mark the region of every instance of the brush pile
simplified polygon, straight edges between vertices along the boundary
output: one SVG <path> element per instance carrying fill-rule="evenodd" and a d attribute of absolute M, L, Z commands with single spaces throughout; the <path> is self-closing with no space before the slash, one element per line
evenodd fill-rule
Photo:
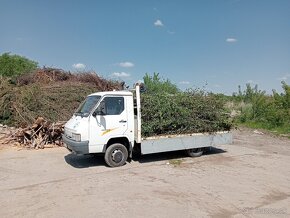
<path fill-rule="evenodd" d="M 16 78 L 15 83 L 19 86 L 27 85 L 32 84 L 41 84 L 42 86 L 45 84 L 54 84 L 58 82 L 75 83 L 87 84 L 95 87 L 99 91 L 105 91 L 114 89 L 118 90 L 122 89 L 122 84 L 116 81 L 108 80 L 104 79 L 94 72 L 71 73 L 71 72 L 60 69 L 54 68 L 49 68 L 43 67 L 45 68 L 35 70 L 35 71 L 30 73 L 24 74 Z"/>
<path fill-rule="evenodd" d="M 186 134 L 206 132 L 229 131 L 232 125 L 229 119 L 229 115 L 224 107 L 224 103 L 215 96 L 198 91 L 193 91 L 189 92 L 181 92 L 173 94 L 159 93 L 141 94 L 142 128 L 142 133 L 143 137 L 147 137 L 159 135 Z"/>
<path fill-rule="evenodd" d="M 47 121 L 42 117 L 38 117 L 32 125 L 25 128 L 20 128 L 15 131 L 10 137 L 10 141 L 15 141 L 18 143 L 23 147 L 31 149 L 42 149 L 46 147 L 58 146 L 62 146 L 63 144 L 61 139 L 61 135 L 63 132 L 63 130 L 65 122 L 61 122 L 53 123 Z"/>
<path fill-rule="evenodd" d="M 60 120 L 68 120 L 87 95 L 99 91 L 122 90 L 124 84 L 120 82 L 105 79 L 93 72 L 72 73 L 64 71 L 60 69 L 46 68 L 42 68 L 30 73 L 24 74 L 15 78 L 0 78 L 0 124 L 18 127 L 31 125 L 34 123 L 35 117 L 42 116 L 46 119 L 52 122 L 56 122 Z"/>
<path fill-rule="evenodd" d="M 158 73 L 154 73 L 152 77 L 147 73 L 143 78 L 146 89 L 146 91 L 141 94 L 142 128 L 142 133 L 143 137 L 147 137 L 159 135 L 163 135 L 186 134 L 207 132 L 212 133 L 219 131 L 229 131 L 233 125 L 229 119 L 229 114 L 225 106 L 225 102 L 219 96 L 201 89 L 189 89 L 183 92 L 179 89 L 167 79 L 167 80 L 160 78 Z"/>

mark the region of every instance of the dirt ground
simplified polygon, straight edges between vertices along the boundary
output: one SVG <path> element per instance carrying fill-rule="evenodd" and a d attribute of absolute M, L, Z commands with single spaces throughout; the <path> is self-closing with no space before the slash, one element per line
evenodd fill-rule
<path fill-rule="evenodd" d="M 290 140 L 275 137 L 250 130 L 234 130 L 234 141 L 232 145 L 221 146 L 212 150 L 199 158 L 190 158 L 185 156 L 183 152 L 174 152 L 144 156 L 131 162 L 120 168 L 106 168 L 102 157 L 88 156 L 76 156 L 71 154 L 64 148 L 55 148 L 29 151 L 12 148 L 0 150 L 0 217 L 162 217 L 290 217 Z"/>

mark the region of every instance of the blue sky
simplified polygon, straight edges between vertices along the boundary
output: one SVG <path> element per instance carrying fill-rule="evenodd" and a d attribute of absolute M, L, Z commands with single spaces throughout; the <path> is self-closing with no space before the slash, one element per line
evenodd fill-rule
<path fill-rule="evenodd" d="M 40 66 L 56 67 L 68 70 L 93 70 L 104 77 L 123 80 L 129 85 L 142 78 L 146 72 L 150 73 L 157 72 L 163 77 L 169 79 L 183 89 L 191 87 L 202 87 L 206 85 L 207 90 L 229 94 L 236 91 L 239 84 L 243 86 L 247 83 L 258 84 L 260 88 L 269 92 L 273 89 L 281 91 L 281 79 L 290 84 L 290 0 L 284 0 L 121 0 L 82 0 L 0 0 L 0 53 L 7 52 L 23 55 L 39 62 Z"/>

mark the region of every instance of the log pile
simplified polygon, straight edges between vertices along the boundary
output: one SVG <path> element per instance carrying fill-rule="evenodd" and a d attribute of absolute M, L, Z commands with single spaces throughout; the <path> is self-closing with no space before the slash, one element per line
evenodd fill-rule
<path fill-rule="evenodd" d="M 61 139 L 64 127 L 65 122 L 60 122 L 52 123 L 48 121 L 47 121 L 42 117 L 37 117 L 37 118 L 33 124 L 24 128 L 17 129 L 10 137 L 12 141 L 16 141 L 18 143 L 23 147 L 31 149 L 42 149 L 48 147 L 52 147 L 56 145 L 59 146 L 63 146 L 63 143 Z"/>

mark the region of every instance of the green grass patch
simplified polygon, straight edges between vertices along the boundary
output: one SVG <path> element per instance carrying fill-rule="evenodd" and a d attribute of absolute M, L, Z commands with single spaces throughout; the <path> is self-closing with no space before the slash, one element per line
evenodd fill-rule
<path fill-rule="evenodd" d="M 173 159 L 169 161 L 169 164 L 174 165 L 172 166 L 177 167 L 181 165 L 183 161 L 181 160 L 183 159 Z"/>

